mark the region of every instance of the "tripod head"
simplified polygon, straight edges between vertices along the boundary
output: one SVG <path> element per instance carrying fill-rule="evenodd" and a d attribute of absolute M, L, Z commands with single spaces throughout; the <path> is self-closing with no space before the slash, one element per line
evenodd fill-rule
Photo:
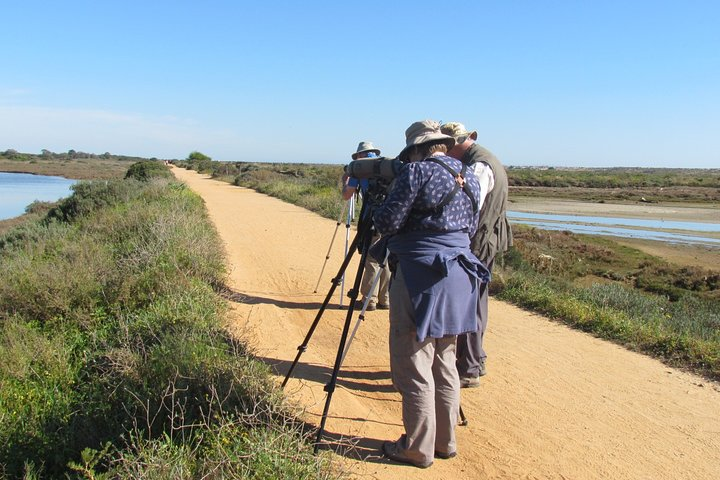
<path fill-rule="evenodd" d="M 377 177 L 368 179 L 368 187 L 362 190 L 363 199 L 358 222 L 357 231 L 360 238 L 358 245 L 358 252 L 361 253 L 369 248 L 372 243 L 373 238 L 378 234 L 373 223 L 373 215 L 376 209 L 380 207 L 386 198 L 393 179 Z"/>

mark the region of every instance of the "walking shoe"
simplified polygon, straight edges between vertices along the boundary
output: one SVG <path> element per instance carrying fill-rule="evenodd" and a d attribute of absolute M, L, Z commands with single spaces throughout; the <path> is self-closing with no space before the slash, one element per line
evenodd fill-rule
<path fill-rule="evenodd" d="M 366 306 L 366 311 L 372 311 L 376 310 L 377 307 L 375 303 L 371 302 Z M 355 309 L 360 310 L 362 309 L 364 302 L 364 300 L 357 300 L 355 304 Z"/>
<path fill-rule="evenodd" d="M 378 309 L 383 310 L 389 310 L 390 307 L 389 304 L 378 304 L 377 307 Z"/>
<path fill-rule="evenodd" d="M 411 459 L 405 456 L 401 451 L 400 447 L 398 446 L 398 442 L 389 441 L 385 441 L 382 446 L 381 452 L 388 458 L 394 461 L 401 463 L 409 464 L 419 468 L 427 468 L 433 464 L 432 460 L 426 463 L 418 463 Z"/>
<path fill-rule="evenodd" d="M 448 453 L 438 452 L 440 451 L 435 451 L 434 454 L 436 458 L 445 459 L 449 459 L 453 458 L 457 455 L 456 451 Z"/>
<path fill-rule="evenodd" d="M 484 359 L 479 362 L 479 376 L 485 376 L 487 372 L 486 371 L 485 361 Z"/>
<path fill-rule="evenodd" d="M 460 387 L 463 388 L 475 388 L 480 386 L 480 381 L 479 377 L 460 377 Z"/>

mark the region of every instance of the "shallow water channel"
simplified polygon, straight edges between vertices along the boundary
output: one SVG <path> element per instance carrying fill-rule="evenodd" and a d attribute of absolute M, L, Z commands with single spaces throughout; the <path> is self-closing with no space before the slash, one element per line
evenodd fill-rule
<path fill-rule="evenodd" d="M 508 217 L 512 223 L 523 224 L 549 230 L 565 230 L 577 233 L 655 240 L 673 243 L 684 243 L 711 246 L 720 248 L 720 223 L 689 222 L 631 218 L 549 214 L 509 211 Z"/>
<path fill-rule="evenodd" d="M 53 202 L 72 194 L 71 187 L 77 181 L 61 177 L 29 174 L 0 172 L 0 220 L 12 218 L 24 214 L 26 207 L 35 201 L 42 201 Z"/>

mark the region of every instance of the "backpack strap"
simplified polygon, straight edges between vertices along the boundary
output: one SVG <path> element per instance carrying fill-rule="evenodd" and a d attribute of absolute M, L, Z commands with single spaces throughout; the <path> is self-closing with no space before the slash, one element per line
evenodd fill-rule
<path fill-rule="evenodd" d="M 425 160 L 430 161 L 441 166 L 452 175 L 455 180 L 455 185 L 452 191 L 447 194 L 440 203 L 433 208 L 428 210 L 434 213 L 440 212 L 454 197 L 460 188 L 467 194 L 471 202 L 473 210 L 473 214 L 477 213 L 478 209 L 477 201 L 469 187 L 465 181 L 465 176 L 468 165 L 463 163 L 462 170 L 458 173 L 443 161 L 435 157 L 430 157 Z"/>

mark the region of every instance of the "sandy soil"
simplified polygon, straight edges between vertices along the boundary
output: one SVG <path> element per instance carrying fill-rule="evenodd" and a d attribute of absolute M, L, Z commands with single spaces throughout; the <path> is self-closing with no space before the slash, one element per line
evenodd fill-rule
<path fill-rule="evenodd" d="M 436 479 L 718 479 L 720 472 L 720 385 L 668 367 L 659 362 L 501 302 L 490 300 L 491 318 L 486 343 L 489 354 L 488 373 L 479 389 L 462 390 L 462 406 L 470 425 L 458 428 L 459 456 L 450 460 L 438 460 L 427 470 L 395 464 L 380 457 L 377 452 L 383 440 L 396 438 L 402 433 L 399 397 L 391 385 L 388 368 L 387 311 L 368 312 L 349 348 L 330 407 L 326 429 L 330 438 L 353 441 L 355 448 L 337 453 L 355 477 L 384 479 L 409 478 Z M 307 211 L 249 190 L 217 182 L 190 171 L 175 168 L 173 173 L 204 198 L 208 211 L 226 245 L 231 268 L 230 285 L 234 292 L 230 328 L 252 342 L 263 359 L 276 367 L 281 382 L 315 318 L 344 256 L 345 228 L 340 226 L 318 294 L 313 294 L 336 224 Z M 327 396 L 323 390 L 334 363 L 346 311 L 337 308 L 338 292 L 321 318 L 285 391 L 307 407 L 307 419 L 318 423 Z M 357 265 L 354 258 L 348 276 L 354 278 Z"/>
<path fill-rule="evenodd" d="M 659 257 L 669 262 L 682 266 L 690 266 L 719 271 L 720 269 L 720 248 L 698 245 L 676 244 L 670 244 L 665 242 L 639 239 L 629 238 L 624 238 L 620 239 L 614 239 L 617 243 L 637 249 L 654 256 Z"/>
<path fill-rule="evenodd" d="M 509 209 L 520 212 L 564 214 L 571 215 L 583 215 L 590 216 L 599 215 L 611 217 L 657 219 L 671 221 L 704 222 L 709 223 L 720 223 L 720 209 L 707 206 L 667 204 L 625 203 L 609 203 L 587 202 L 571 200 L 525 197 L 515 196 L 510 199 Z"/>

